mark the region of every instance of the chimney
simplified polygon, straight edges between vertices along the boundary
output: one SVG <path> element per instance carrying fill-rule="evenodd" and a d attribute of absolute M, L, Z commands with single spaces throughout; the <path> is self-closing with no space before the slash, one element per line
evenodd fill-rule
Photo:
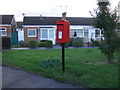
<path fill-rule="evenodd" d="M 62 15 L 62 20 L 66 20 L 66 12 L 63 12 Z"/>

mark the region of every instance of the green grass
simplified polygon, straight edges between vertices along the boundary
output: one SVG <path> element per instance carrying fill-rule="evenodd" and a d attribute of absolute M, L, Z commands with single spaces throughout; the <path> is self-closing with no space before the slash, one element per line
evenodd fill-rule
<path fill-rule="evenodd" d="M 71 83 L 76 85 L 80 85 L 91 88 L 117 88 L 118 86 L 118 69 L 117 58 L 115 61 L 117 62 L 114 64 L 105 64 L 106 60 L 105 56 L 101 53 L 99 49 L 95 48 L 82 48 L 80 49 L 66 49 L 65 53 L 65 57 L 66 69 L 65 73 L 62 73 L 61 68 L 62 67 L 50 68 L 44 68 L 40 66 L 40 63 L 45 59 L 52 58 L 56 58 L 60 60 L 61 60 L 61 49 L 56 49 L 38 50 L 32 50 L 34 49 L 28 50 L 3 50 L 3 65 L 5 65 L 15 67 L 30 72 L 35 72 L 33 73 L 44 75 L 42 76 L 53 78 L 59 81 L 64 82 Z"/>

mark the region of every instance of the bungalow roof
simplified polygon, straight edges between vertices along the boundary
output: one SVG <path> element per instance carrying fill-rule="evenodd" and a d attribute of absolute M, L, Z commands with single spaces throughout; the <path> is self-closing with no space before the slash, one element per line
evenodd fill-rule
<path fill-rule="evenodd" d="M 0 15 L 0 24 L 11 24 L 12 20 L 14 15 Z"/>
<path fill-rule="evenodd" d="M 31 17 L 25 16 L 23 21 L 23 25 L 56 25 L 56 20 L 61 20 L 61 17 L 40 17 L 42 16 L 36 17 Z M 93 19 L 92 18 L 80 17 L 68 17 L 66 18 L 70 23 L 72 25 L 92 25 Z"/>

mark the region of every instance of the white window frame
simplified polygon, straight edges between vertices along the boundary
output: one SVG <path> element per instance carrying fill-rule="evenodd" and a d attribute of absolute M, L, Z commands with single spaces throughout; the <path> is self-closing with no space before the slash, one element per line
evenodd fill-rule
<path fill-rule="evenodd" d="M 83 38 L 83 32 L 84 33 L 83 29 L 76 29 L 77 35 L 77 36 L 81 38 L 82 36 Z M 82 35 L 79 35 L 79 33 L 81 33 Z M 79 30 L 82 31 L 82 32 L 79 32 Z"/>
<path fill-rule="evenodd" d="M 0 29 L 4 28 L 6 30 L 0 30 L 1 34 L 1 36 L 8 36 L 7 35 L 7 31 L 5 27 L 0 27 Z M 5 31 L 6 32 L 5 35 L 2 34 L 2 31 Z"/>
<path fill-rule="evenodd" d="M 89 29 L 84 29 L 84 38 L 89 38 Z M 85 37 L 85 33 L 88 33 L 87 37 L 86 35 Z"/>
<path fill-rule="evenodd" d="M 55 37 L 55 29 L 54 28 L 41 28 L 40 33 L 41 34 L 40 37 L 41 40 L 45 40 L 54 39 Z M 48 30 L 47 31 L 47 38 L 43 38 L 42 35 L 42 33 L 44 29 Z M 52 30 L 54 31 L 54 37 L 52 39 L 49 34 L 51 29 Z"/>
<path fill-rule="evenodd" d="M 36 37 L 37 36 L 36 33 L 36 29 L 28 29 L 28 37 Z M 34 30 L 35 31 L 35 35 L 31 36 L 30 34 L 29 36 L 29 32 L 30 30 Z"/>
<path fill-rule="evenodd" d="M 46 40 L 50 37 L 48 36 L 49 34 L 48 29 L 46 28 L 42 28 L 41 31 L 41 37 L 40 35 L 41 40 Z M 45 30 L 47 30 L 47 38 L 43 38 L 42 36 L 43 30 L 47 29 Z"/>
<path fill-rule="evenodd" d="M 70 29 L 70 37 L 73 38 L 74 36 L 74 32 L 78 29 Z"/>
<path fill-rule="evenodd" d="M 48 33 L 49 31 L 48 37 L 49 35 L 49 39 L 54 39 L 55 37 L 55 29 L 53 27 L 52 29 L 49 29 Z M 53 30 L 53 37 L 50 37 L 50 30 Z"/>
<path fill-rule="evenodd" d="M 85 36 L 83 36 L 84 34 L 84 30 L 83 29 L 70 29 L 70 37 L 73 38 L 74 36 L 74 34 L 75 30 L 77 34 L 77 37 L 81 37 L 80 38 Z M 80 36 L 79 33 L 81 33 L 81 32 L 77 32 L 80 30 L 82 31 L 82 36 L 81 34 Z"/>

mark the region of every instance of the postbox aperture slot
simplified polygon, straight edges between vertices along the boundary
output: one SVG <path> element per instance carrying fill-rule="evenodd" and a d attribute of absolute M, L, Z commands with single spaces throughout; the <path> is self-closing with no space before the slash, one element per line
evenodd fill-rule
<path fill-rule="evenodd" d="M 60 30 L 64 30 L 62 29 L 57 29 Z"/>
<path fill-rule="evenodd" d="M 58 28 L 58 30 L 63 30 L 64 29 L 64 25 L 62 24 L 57 24 Z"/>
<path fill-rule="evenodd" d="M 59 26 L 64 26 L 64 24 L 56 24 Z"/>

